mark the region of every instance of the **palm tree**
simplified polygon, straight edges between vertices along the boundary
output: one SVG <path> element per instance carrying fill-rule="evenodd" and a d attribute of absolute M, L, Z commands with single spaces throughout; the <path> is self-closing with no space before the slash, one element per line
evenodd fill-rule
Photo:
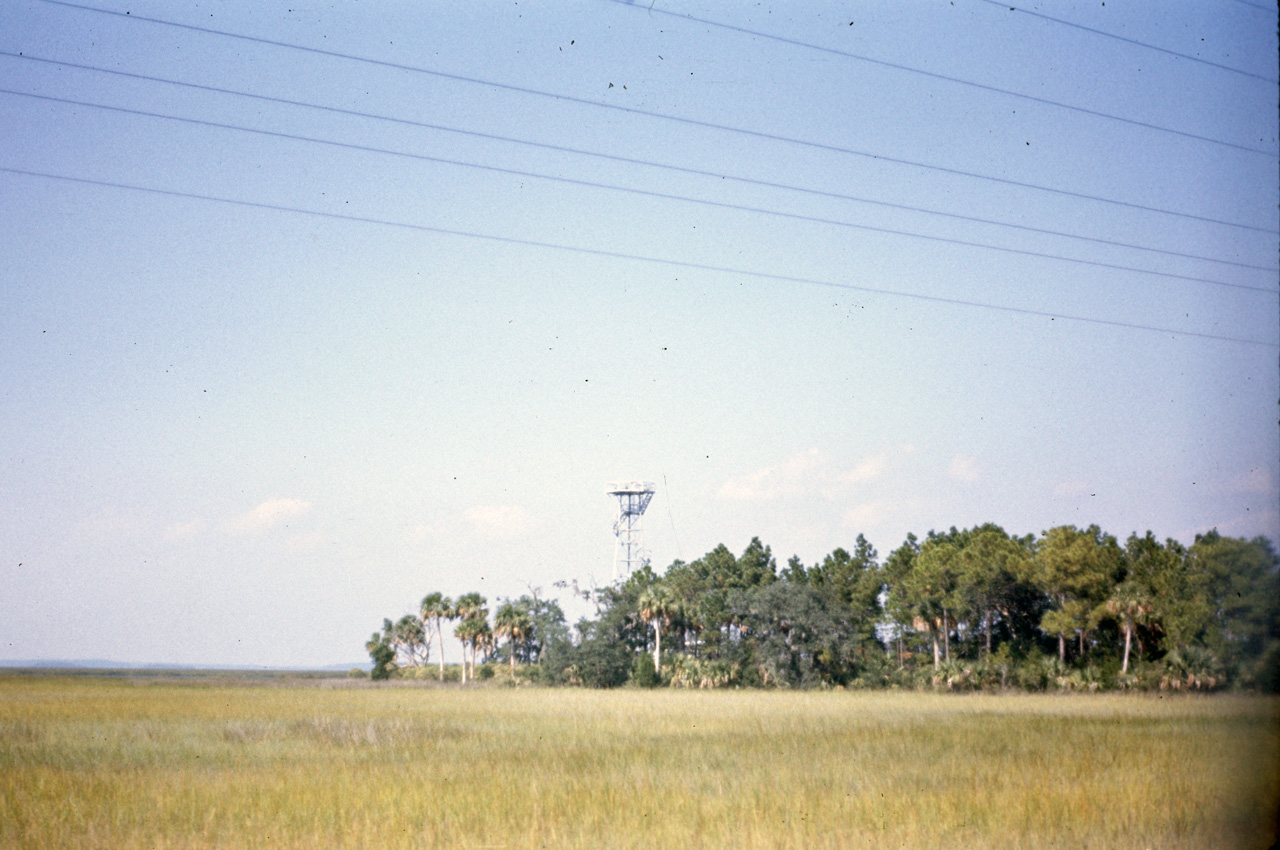
<path fill-rule="evenodd" d="M 475 657 L 476 647 L 482 634 L 488 632 L 488 625 L 483 617 L 470 617 L 462 620 L 455 629 L 455 636 L 462 642 L 464 654 L 461 680 L 464 685 L 468 679 L 467 652 L 469 646 L 471 651 L 471 657 L 470 678 L 475 679 Z"/>
<path fill-rule="evenodd" d="M 425 664 L 429 653 L 429 643 L 420 619 L 411 614 L 407 614 L 395 623 L 390 632 L 391 644 L 396 651 L 404 656 L 409 667 L 417 667 Z"/>
<path fill-rule="evenodd" d="M 485 606 L 487 602 L 485 597 L 475 592 L 470 592 L 458 598 L 455 607 L 456 616 L 461 620 L 456 634 L 463 642 L 464 654 L 462 680 L 464 684 L 467 678 L 467 646 L 471 645 L 471 676 L 474 680 L 475 670 L 475 636 L 482 630 L 487 629 L 488 610 Z"/>
<path fill-rule="evenodd" d="M 653 656 L 656 675 L 661 676 L 661 636 L 663 624 L 669 624 L 679 613 L 679 603 L 669 588 L 661 584 L 654 584 L 644 590 L 638 600 L 640 618 L 654 628 L 655 640 Z"/>
<path fill-rule="evenodd" d="M 441 682 L 444 678 L 444 668 L 442 622 L 445 619 L 453 620 L 456 615 L 452 601 L 449 597 L 444 596 L 439 592 L 432 592 L 423 598 L 420 608 L 421 617 L 424 623 L 431 622 L 434 626 L 437 637 L 440 652 L 439 659 L 439 676 Z"/>
<path fill-rule="evenodd" d="M 921 630 L 921 624 L 927 625 L 932 645 L 935 671 L 943 660 L 950 660 L 949 636 L 952 623 L 948 607 L 954 594 L 958 574 L 957 546 L 942 539 L 928 539 L 913 560 L 907 573 L 902 578 L 902 587 L 908 601 L 907 606 L 917 632 Z M 943 642 L 940 653 L 939 636 Z"/>
<path fill-rule="evenodd" d="M 471 638 L 474 622 L 468 619 L 462 619 L 457 625 L 454 630 L 455 637 L 462 643 L 463 655 L 461 671 L 461 684 L 465 686 L 467 679 L 467 651 Z"/>
<path fill-rule="evenodd" d="M 495 616 L 494 634 L 498 637 L 507 637 L 509 646 L 511 671 L 514 681 L 514 676 L 516 653 L 516 647 L 530 636 L 532 629 L 532 624 L 527 614 L 510 602 L 504 602 Z"/>
<path fill-rule="evenodd" d="M 494 644 L 494 635 L 486 620 L 481 619 L 479 623 L 479 629 L 472 639 L 472 677 L 475 678 L 475 664 L 477 654 L 482 654 L 487 657 Z"/>
<path fill-rule="evenodd" d="M 1155 604 L 1147 591 L 1136 582 L 1130 580 L 1123 582 L 1116 587 L 1111 596 L 1104 604 L 1105 610 L 1124 624 L 1125 640 L 1121 674 L 1127 674 L 1129 663 L 1131 642 L 1135 625 L 1148 622 Z"/>
<path fill-rule="evenodd" d="M 1175 648 L 1166 655 L 1164 661 L 1165 671 L 1160 680 L 1161 691 L 1168 688 L 1180 691 L 1183 687 L 1210 690 L 1225 682 L 1221 666 L 1212 652 L 1206 648 L 1194 645 L 1188 645 Z"/>

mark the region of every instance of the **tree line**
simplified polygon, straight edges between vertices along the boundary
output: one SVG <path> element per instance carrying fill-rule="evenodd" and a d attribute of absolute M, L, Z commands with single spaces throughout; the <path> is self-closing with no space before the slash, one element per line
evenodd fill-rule
<path fill-rule="evenodd" d="M 368 643 L 375 679 L 424 669 L 433 643 L 438 647 L 437 674 L 444 679 L 443 626 L 448 621 L 465 647 L 459 679 L 491 676 L 500 663 L 509 679 L 606 688 L 633 682 L 641 687 L 812 687 L 1070 690 L 1140 689 L 1211 690 L 1229 687 L 1277 690 L 1280 680 L 1280 561 L 1270 541 L 1201 534 L 1191 546 L 1132 533 L 1123 543 L 1096 527 L 1062 526 L 1019 538 L 990 523 L 968 529 L 912 535 L 883 559 L 861 534 L 850 551 L 838 548 L 810 566 L 794 556 L 780 569 L 769 547 L 755 537 L 738 557 L 722 544 L 693 562 L 675 561 L 660 574 L 646 567 L 613 586 L 571 591 L 595 606 L 595 615 L 568 627 L 559 604 L 533 594 L 501 602 L 490 626 L 484 598 L 472 592 L 453 602 L 436 592 L 424 598 L 418 612 L 384 624 Z"/>
<path fill-rule="evenodd" d="M 481 677 L 492 677 L 492 667 L 477 668 L 478 658 L 487 663 L 500 658 L 506 658 L 513 678 L 516 664 L 538 665 L 548 643 L 571 640 L 564 614 L 557 601 L 540 599 L 536 592 L 499 603 L 490 625 L 487 598 L 476 592 L 465 593 L 454 600 L 437 591 L 423 597 L 416 613 L 405 614 L 397 620 L 384 619 L 381 632 L 375 631 L 365 645 L 373 664 L 371 677 L 376 680 L 409 674 L 418 678 L 428 669 L 432 647 L 436 646 L 438 678 L 444 682 L 447 674 L 444 658 L 444 630 L 449 625 L 462 646 L 461 666 L 447 671 L 450 679 L 456 674 L 462 683 Z"/>

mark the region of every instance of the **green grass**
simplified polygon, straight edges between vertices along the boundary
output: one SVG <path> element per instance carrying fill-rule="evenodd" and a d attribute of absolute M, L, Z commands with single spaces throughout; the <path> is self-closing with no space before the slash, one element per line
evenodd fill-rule
<path fill-rule="evenodd" d="M 439 687 L 341 687 L 342 683 L 267 684 L 0 677 L 0 847 L 167 848 L 223 847 L 676 848 L 1162 848 L 1269 847 L 1280 789 L 1279 702 L 1270 698 L 1216 697 L 973 695 L 862 693 L 593 691 Z"/>

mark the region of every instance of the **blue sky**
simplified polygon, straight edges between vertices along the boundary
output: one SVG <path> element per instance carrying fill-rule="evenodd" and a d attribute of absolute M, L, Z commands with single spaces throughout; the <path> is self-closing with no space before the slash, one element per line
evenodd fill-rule
<path fill-rule="evenodd" d="M 1013 9 L 979 1 L 856 4 L 530 3 L 319 5 L 13 0 L 0 14 L 0 564 L 0 657 L 280 665 L 359 660 L 368 633 L 433 590 L 513 596 L 563 580 L 606 583 L 612 571 L 610 480 L 645 479 L 658 485 L 643 526 L 656 567 L 759 536 L 780 556 L 814 561 L 862 533 L 885 555 L 912 532 L 992 521 L 1019 535 L 1069 523 L 1190 540 L 1203 530 L 1279 539 L 1276 13 L 1247 2 L 1046 4 Z"/>

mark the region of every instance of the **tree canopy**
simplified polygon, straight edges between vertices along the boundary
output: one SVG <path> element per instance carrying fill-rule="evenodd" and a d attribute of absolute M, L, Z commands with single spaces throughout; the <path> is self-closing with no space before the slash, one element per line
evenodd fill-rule
<path fill-rule="evenodd" d="M 424 597 L 417 614 L 387 621 L 366 645 L 379 676 L 426 665 L 433 635 L 442 649 L 440 621 L 454 618 L 464 647 L 461 679 L 476 678 L 476 656 L 506 666 L 508 679 L 602 687 L 636 682 L 681 687 L 879 687 L 1123 689 L 1136 688 L 1212 689 L 1227 686 L 1275 689 L 1280 680 L 1280 563 L 1271 541 L 1201 534 L 1191 546 L 1134 533 L 1123 544 L 1100 528 L 1063 525 L 1020 538 L 989 522 L 972 528 L 911 534 L 881 562 L 876 549 L 860 534 L 851 549 L 837 548 L 810 566 L 794 556 L 780 572 L 771 548 L 755 537 L 738 556 L 722 543 L 692 562 L 675 561 L 659 574 L 648 566 L 613 585 L 580 593 L 595 603 L 597 616 L 569 627 L 559 603 L 535 593 L 499 602 L 490 625 L 486 599 L 472 592 L 452 601 L 437 592 Z"/>

